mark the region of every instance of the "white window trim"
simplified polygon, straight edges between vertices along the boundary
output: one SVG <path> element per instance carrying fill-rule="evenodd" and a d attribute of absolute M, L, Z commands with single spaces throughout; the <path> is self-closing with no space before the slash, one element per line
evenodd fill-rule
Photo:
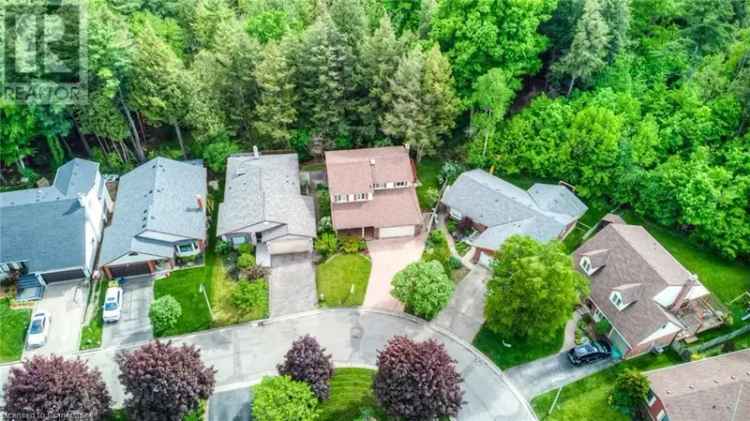
<path fill-rule="evenodd" d="M 409 186 L 407 181 L 398 181 L 394 183 L 396 188 L 401 188 Z"/>
<path fill-rule="evenodd" d="M 651 392 L 650 393 L 650 398 L 648 398 L 647 402 L 649 407 L 653 406 L 656 401 L 656 395 Z"/>
<path fill-rule="evenodd" d="M 176 251 L 176 255 L 179 257 L 186 256 L 190 256 L 198 254 L 200 250 L 196 242 L 193 242 L 189 243 L 181 243 L 176 245 L 175 247 Z M 185 245 L 189 245 L 193 248 L 191 249 L 193 250 L 184 252 L 180 250 L 181 245 L 182 246 L 187 246 Z"/>
<path fill-rule="evenodd" d="M 610 295 L 609 300 L 610 298 L 610 302 L 619 310 L 623 310 L 626 307 L 623 299 L 621 294 L 617 291 L 613 291 Z"/>
<path fill-rule="evenodd" d="M 657 418 L 656 416 L 657 421 L 661 421 L 665 419 L 667 415 L 666 414 L 664 410 L 663 409 L 657 414 Z"/>
<path fill-rule="evenodd" d="M 453 208 L 450 208 L 449 213 L 452 218 L 457 220 L 461 220 L 463 218 L 463 214 L 459 211 Z"/>
<path fill-rule="evenodd" d="M 593 273 L 593 270 L 590 259 L 586 256 L 584 256 L 579 260 L 579 265 L 584 272 L 589 275 Z"/>

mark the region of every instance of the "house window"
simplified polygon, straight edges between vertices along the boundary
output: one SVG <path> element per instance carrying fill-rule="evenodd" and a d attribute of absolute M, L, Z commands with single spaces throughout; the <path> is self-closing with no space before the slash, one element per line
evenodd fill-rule
<path fill-rule="evenodd" d="M 650 390 L 649 390 L 647 398 L 647 402 L 649 407 L 653 406 L 656 401 L 656 397 L 654 393 Z"/>
<path fill-rule="evenodd" d="M 610 296 L 610 300 L 618 309 L 622 310 L 624 306 L 624 303 L 621 295 L 617 292 L 613 292 Z"/>
<path fill-rule="evenodd" d="M 665 410 L 661 410 L 656 417 L 657 421 L 669 421 L 669 417 L 667 415 L 664 411 Z"/>
<path fill-rule="evenodd" d="M 579 263 L 580 267 L 588 274 L 591 274 L 592 272 L 591 262 L 589 258 L 584 256 L 585 257 L 582 257 Z"/>
<path fill-rule="evenodd" d="M 337 194 L 335 195 L 334 196 L 334 201 L 339 203 L 344 202 L 346 202 L 345 195 Z"/>
<path fill-rule="evenodd" d="M 399 181 L 395 183 L 395 185 L 397 188 L 402 187 L 406 187 L 408 183 L 405 181 Z"/>
<path fill-rule="evenodd" d="M 179 244 L 176 246 L 177 250 L 177 255 L 180 256 L 190 255 L 195 254 L 198 252 L 198 248 L 196 244 L 193 242 L 189 243 L 185 243 Z"/>
<path fill-rule="evenodd" d="M 235 246 L 237 246 L 243 244 L 247 242 L 247 240 L 245 236 L 233 236 L 235 237 L 231 237 L 232 244 Z"/>
<path fill-rule="evenodd" d="M 366 193 L 356 193 L 355 196 L 355 200 L 362 201 L 360 200 L 365 200 L 368 198 L 368 194 Z"/>
<path fill-rule="evenodd" d="M 384 187 L 383 184 L 379 183 L 374 183 L 372 186 L 374 190 L 382 189 Z"/>

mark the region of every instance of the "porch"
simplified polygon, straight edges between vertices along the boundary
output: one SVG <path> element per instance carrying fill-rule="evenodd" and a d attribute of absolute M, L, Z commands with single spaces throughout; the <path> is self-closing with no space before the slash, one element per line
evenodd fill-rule
<path fill-rule="evenodd" d="M 711 296 L 706 296 L 689 302 L 674 313 L 677 318 L 684 324 L 685 328 L 678 336 L 676 340 L 683 340 L 688 343 L 693 342 L 697 340 L 697 335 L 705 331 L 716 328 L 723 325 L 727 312 L 720 303 Z"/>

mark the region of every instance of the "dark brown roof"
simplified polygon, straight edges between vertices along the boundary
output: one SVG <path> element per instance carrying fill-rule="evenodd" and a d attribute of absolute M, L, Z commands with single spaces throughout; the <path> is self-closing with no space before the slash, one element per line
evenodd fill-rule
<path fill-rule="evenodd" d="M 641 226 L 620 224 L 609 224 L 580 247 L 575 253 L 575 262 L 577 269 L 581 256 L 599 250 L 608 250 L 606 265 L 588 277 L 591 281 L 591 299 L 607 317 L 612 324 L 631 346 L 637 345 L 668 322 L 672 322 L 680 326 L 680 322 L 653 299 L 657 295 L 666 288 L 672 286 L 682 286 L 692 275 L 678 262 Z M 631 284 L 640 284 L 636 291 L 630 291 L 638 294 L 639 299 L 622 310 L 618 310 L 611 302 L 609 298 L 614 289 L 626 287 Z"/>
<path fill-rule="evenodd" d="M 750 420 L 750 349 L 727 354 L 645 373 L 651 382 L 651 389 L 663 403 L 670 421 L 731 421 Z"/>
<path fill-rule="evenodd" d="M 422 217 L 414 187 L 389 190 L 381 190 L 376 192 L 373 199 L 368 201 L 332 204 L 332 223 L 337 230 L 367 227 L 388 227 L 408 225 L 422 225 Z"/>

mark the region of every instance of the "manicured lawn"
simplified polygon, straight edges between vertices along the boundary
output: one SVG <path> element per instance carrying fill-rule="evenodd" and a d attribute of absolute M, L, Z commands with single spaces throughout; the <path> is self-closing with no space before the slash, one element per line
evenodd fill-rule
<path fill-rule="evenodd" d="M 505 369 L 519 365 L 545 357 L 559 352 L 562 346 L 564 338 L 564 327 L 558 330 L 553 338 L 548 341 L 532 341 L 514 338 L 506 338 L 496 334 L 483 326 L 473 341 L 473 345 L 488 357 L 501 369 Z M 512 347 L 507 347 L 502 343 L 504 342 Z"/>
<path fill-rule="evenodd" d="M 95 293 L 97 294 L 97 300 L 93 305 L 97 306 L 92 310 L 96 312 L 93 317 L 87 325 L 83 327 L 81 334 L 80 345 L 80 350 L 86 350 L 100 347 L 102 342 L 103 323 L 102 314 L 104 302 L 106 295 L 106 291 L 108 286 L 108 282 L 104 280 L 100 280 L 97 285 L 97 289 Z"/>
<path fill-rule="evenodd" d="M 157 280 L 154 285 L 154 294 L 155 300 L 166 295 L 172 295 L 182 306 L 182 315 L 175 327 L 165 332 L 160 336 L 173 336 L 207 329 L 212 327 L 211 316 L 204 295 L 199 290 L 201 283 L 205 286 L 207 294 L 211 297 L 211 273 L 214 266 L 213 257 L 205 259 L 207 264 L 203 267 L 173 271 L 167 278 Z"/>
<path fill-rule="evenodd" d="M 700 248 L 690 242 L 685 236 L 641 218 L 632 212 L 623 212 L 622 216 L 628 223 L 642 225 L 684 266 L 690 271 L 697 274 L 701 282 L 721 301 L 726 305 L 732 300 L 744 292 L 750 290 L 750 265 L 729 261 Z M 735 328 L 744 310 L 739 306 L 734 306 Z"/>
<path fill-rule="evenodd" d="M 417 164 L 417 175 L 421 185 L 416 190 L 421 209 L 431 209 L 435 204 L 430 202 L 428 199 L 428 191 L 432 188 L 439 191 L 441 186 L 439 185 L 438 178 L 442 164 L 442 161 L 433 159 L 422 159 L 422 161 Z"/>
<path fill-rule="evenodd" d="M 563 245 L 568 253 L 572 253 L 584 242 L 583 235 L 598 223 L 601 218 L 611 211 L 613 207 L 600 203 L 592 202 L 594 203 L 587 203 L 588 211 L 580 218 L 578 223 L 575 228 L 571 231 L 563 241 Z"/>
<path fill-rule="evenodd" d="M 25 343 L 25 335 L 31 315 L 31 309 L 14 310 L 10 309 L 10 299 L 0 299 L 0 363 L 20 360 Z"/>
<path fill-rule="evenodd" d="M 320 405 L 321 415 L 319 421 L 326 421 L 353 420 L 360 416 L 362 409 L 369 409 L 372 416 L 379 420 L 387 420 L 383 411 L 379 408 L 372 391 L 372 385 L 375 374 L 374 370 L 359 368 L 338 368 L 331 380 L 331 398 Z"/>
<path fill-rule="evenodd" d="M 554 400 L 557 390 L 553 390 L 537 397 L 531 403 L 540 420 L 561 421 L 596 420 L 619 421 L 626 421 L 630 419 L 615 411 L 609 406 L 608 399 L 618 374 L 628 368 L 632 368 L 645 371 L 672 365 L 679 363 L 681 359 L 673 352 L 666 352 L 658 356 L 649 354 L 632 360 L 626 361 L 564 387 L 554 410 L 548 416 L 548 411 Z"/>
<path fill-rule="evenodd" d="M 233 280 L 227 272 L 227 268 L 222 258 L 217 256 L 215 259 L 214 268 L 212 273 L 211 290 L 210 298 L 215 318 L 214 324 L 217 326 L 222 326 L 256 320 L 268 317 L 269 312 L 267 300 L 264 305 L 256 308 L 249 312 L 237 308 L 232 301 L 231 294 L 234 289 L 237 285 L 237 281 Z"/>
<path fill-rule="evenodd" d="M 316 275 L 318 293 L 324 295 L 324 301 L 320 303 L 321 307 L 350 307 L 362 305 L 364 298 L 371 269 L 371 263 L 370 259 L 360 254 L 340 254 L 332 257 L 324 263 L 318 266 Z M 352 284 L 354 289 L 352 294 Z"/>

